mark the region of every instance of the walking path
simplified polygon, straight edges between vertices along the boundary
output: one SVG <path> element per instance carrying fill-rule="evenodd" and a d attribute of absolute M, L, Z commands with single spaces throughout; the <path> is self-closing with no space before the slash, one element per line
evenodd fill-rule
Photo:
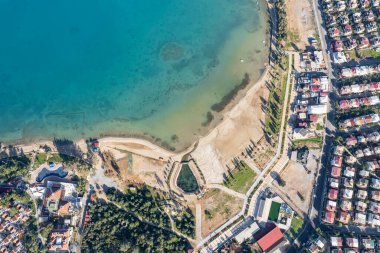
<path fill-rule="evenodd" d="M 245 198 L 245 195 L 241 193 L 237 192 L 222 185 L 218 184 L 206 184 L 207 188 L 213 188 L 218 189 L 227 193 L 230 195 L 231 195 L 238 198 L 243 199 Z"/>
<path fill-rule="evenodd" d="M 198 241 L 202 239 L 202 211 L 201 206 L 200 204 L 196 204 L 196 240 Z"/>

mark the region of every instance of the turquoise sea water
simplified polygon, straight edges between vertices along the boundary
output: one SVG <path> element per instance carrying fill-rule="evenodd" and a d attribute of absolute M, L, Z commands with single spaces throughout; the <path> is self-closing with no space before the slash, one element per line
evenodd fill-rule
<path fill-rule="evenodd" d="M 266 59 L 264 40 L 266 27 L 265 18 L 266 8 L 251 0 L 100 0 L 0 0 L 0 141 L 21 141 L 57 137 L 76 138 L 107 135 L 138 135 L 153 136 L 178 147 L 187 145 L 206 130 L 204 122 L 211 106 L 219 101 L 240 82 L 244 74 L 250 71 L 253 79 L 258 77 Z"/>

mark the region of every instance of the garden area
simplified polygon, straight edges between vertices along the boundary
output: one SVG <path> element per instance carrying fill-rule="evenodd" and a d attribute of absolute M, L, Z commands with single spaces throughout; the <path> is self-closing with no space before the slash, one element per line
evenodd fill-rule
<path fill-rule="evenodd" d="M 235 191 L 242 193 L 246 193 L 253 183 L 257 175 L 246 163 L 242 162 L 240 167 L 236 168 L 231 172 L 230 172 L 228 176 L 225 180 L 223 185 Z"/>
<path fill-rule="evenodd" d="M 295 214 L 292 220 L 290 229 L 287 232 L 289 236 L 293 239 L 295 239 L 301 231 L 302 228 L 304 224 L 304 220 L 300 217 L 296 215 Z"/>

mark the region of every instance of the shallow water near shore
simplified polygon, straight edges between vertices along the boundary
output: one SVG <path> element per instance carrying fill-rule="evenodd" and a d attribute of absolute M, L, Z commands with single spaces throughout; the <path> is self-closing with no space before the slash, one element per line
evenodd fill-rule
<path fill-rule="evenodd" d="M 140 136 L 151 139 L 160 144 L 181 149 L 189 145 L 220 119 L 220 115 L 211 109 L 214 104 L 220 103 L 227 94 L 242 82 L 245 74 L 249 73 L 251 80 L 257 80 L 262 72 L 267 58 L 267 46 L 263 42 L 266 38 L 266 6 L 249 0 L 195 0 L 191 1 L 169 0 L 135 0 L 127 1 L 117 0 L 103 1 L 99 0 L 35 1 L 30 0 L 16 1 L 0 1 L 0 29 L 3 35 L 0 41 L 0 141 L 11 142 L 25 142 L 56 137 L 74 139 L 111 135 L 126 136 Z M 208 124 L 213 119 L 214 124 Z"/>

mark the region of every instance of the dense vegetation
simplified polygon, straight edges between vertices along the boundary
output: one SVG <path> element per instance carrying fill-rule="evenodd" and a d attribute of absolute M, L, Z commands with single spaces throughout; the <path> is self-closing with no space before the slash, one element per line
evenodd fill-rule
<path fill-rule="evenodd" d="M 277 26 L 278 24 L 277 31 L 277 37 L 278 41 L 285 40 L 286 40 L 287 36 L 287 28 L 286 11 L 285 0 L 277 0 L 279 1 L 275 1 L 275 5 L 277 16 Z"/>
<path fill-rule="evenodd" d="M 7 182 L 17 177 L 22 177 L 27 175 L 30 163 L 30 159 L 24 155 L 20 155 L 22 156 L 18 156 L 7 158 L 0 160 L 0 183 L 3 182 Z"/>
<path fill-rule="evenodd" d="M 181 212 L 183 213 L 178 214 L 176 219 L 174 220 L 176 228 L 182 233 L 193 238 L 194 238 L 195 234 L 195 223 L 194 216 L 191 210 L 189 208 L 188 210 Z"/>
<path fill-rule="evenodd" d="M 124 210 L 112 204 L 95 205 L 90 208 L 90 213 L 91 219 L 89 226 L 84 235 L 82 246 L 82 252 L 170 252 L 176 253 L 185 252 L 190 246 L 187 240 L 178 236 L 171 232 L 147 224 L 140 221 L 132 215 Z"/>
<path fill-rule="evenodd" d="M 107 198 L 112 201 L 116 204 L 125 209 L 135 214 L 145 220 L 153 223 L 159 226 L 170 227 L 170 221 L 168 215 L 161 209 L 159 204 L 162 200 L 159 195 L 154 195 L 152 191 L 146 187 L 142 187 L 135 190 L 127 190 L 126 194 L 119 191 L 114 188 L 108 189 L 107 194 Z"/>

